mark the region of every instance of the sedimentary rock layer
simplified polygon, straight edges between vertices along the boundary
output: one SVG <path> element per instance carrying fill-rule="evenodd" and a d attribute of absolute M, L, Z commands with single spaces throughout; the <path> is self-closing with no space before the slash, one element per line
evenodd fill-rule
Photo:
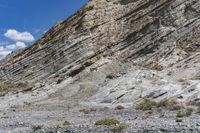
<path fill-rule="evenodd" d="M 54 26 L 37 41 L 32 45 L 22 51 L 12 55 L 7 58 L 1 63 L 0 76 L 0 80 L 10 80 L 14 81 L 25 80 L 32 80 L 45 79 L 51 75 L 61 71 L 65 72 L 67 76 L 73 77 L 84 69 L 103 57 L 108 57 L 112 60 L 116 59 L 122 62 L 130 62 L 136 65 L 158 70 L 162 70 L 168 68 L 181 61 L 188 58 L 195 53 L 199 52 L 200 12 L 200 0 L 111 0 L 91 0 L 78 12 L 66 20 L 60 22 Z"/>

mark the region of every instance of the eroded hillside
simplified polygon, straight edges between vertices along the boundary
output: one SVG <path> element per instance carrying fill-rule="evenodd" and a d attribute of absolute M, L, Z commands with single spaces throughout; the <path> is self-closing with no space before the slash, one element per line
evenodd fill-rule
<path fill-rule="evenodd" d="M 33 107 L 31 105 L 35 106 L 43 110 L 42 106 L 51 111 L 51 106 L 56 107 L 63 106 L 62 111 L 68 105 L 76 110 L 78 105 L 85 106 L 108 106 L 112 107 L 118 104 L 123 104 L 128 107 L 134 106 L 140 101 L 147 98 L 151 98 L 156 100 L 169 99 L 175 99 L 182 104 L 191 103 L 198 106 L 200 97 L 200 49 L 200 0 L 96 0 L 91 0 L 75 14 L 66 20 L 60 22 L 54 26 L 37 41 L 34 44 L 19 52 L 11 55 L 1 62 L 0 67 L 1 90 L 0 107 L 2 109 L 13 107 L 21 107 L 25 106 L 25 110 Z M 168 130 L 172 132 L 175 130 Z"/>

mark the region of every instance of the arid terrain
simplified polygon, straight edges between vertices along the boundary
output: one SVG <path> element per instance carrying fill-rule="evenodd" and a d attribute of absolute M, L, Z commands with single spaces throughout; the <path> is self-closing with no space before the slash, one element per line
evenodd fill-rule
<path fill-rule="evenodd" d="M 195 0 L 91 0 L 84 6 L 78 12 L 67 19 L 60 22 L 54 26 L 38 40 L 32 45 L 24 49 L 11 54 L 1 61 L 0 66 L 0 133 L 8 132 L 15 133 L 108 133 L 116 132 L 129 133 L 200 133 L 200 0 Z"/>

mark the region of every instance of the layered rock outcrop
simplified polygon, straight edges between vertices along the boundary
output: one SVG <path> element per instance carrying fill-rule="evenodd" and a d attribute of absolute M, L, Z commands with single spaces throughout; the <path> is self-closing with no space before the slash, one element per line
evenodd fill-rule
<path fill-rule="evenodd" d="M 107 56 L 124 61 L 132 61 L 136 65 L 162 70 L 163 68 L 167 68 L 184 59 L 197 52 L 199 47 L 199 14 L 199 0 L 174 0 L 176 1 L 168 0 L 139 0 L 135 1 L 127 0 L 118 0 L 110 1 L 102 0 L 100 1 L 91 1 L 73 16 L 68 19 L 57 24 L 53 27 L 40 39 L 36 43 L 10 58 L 1 63 L 1 79 L 18 80 L 43 79 L 65 67 L 69 71 L 76 67 L 85 63 L 86 66 L 91 64 L 85 62 L 94 62 L 99 59 L 96 57 Z M 189 40 L 189 44 L 185 42 Z"/>
<path fill-rule="evenodd" d="M 0 62 L 0 132 L 66 132 L 103 133 L 118 130 L 132 133 L 145 132 L 200 132 L 199 120 L 199 115 L 191 111 L 199 113 L 200 97 L 200 0 L 90 0 L 87 4 L 76 13 L 66 20 L 60 22 L 54 26 L 38 40 L 32 45 L 23 50 L 13 53 Z M 113 117 L 118 118 L 120 123 L 125 123 L 126 127 L 122 124 L 110 126 L 98 126 L 94 124 L 99 119 Z M 137 110 L 138 105 L 145 105 L 145 101 L 151 101 L 146 103 L 147 111 L 144 112 Z"/>
<path fill-rule="evenodd" d="M 89 98 L 109 81 L 121 77 L 134 71 L 146 69 L 155 73 L 161 77 L 153 80 L 159 80 L 166 77 L 170 79 L 174 82 L 181 79 L 186 80 L 198 77 L 199 71 L 200 26 L 200 0 L 108 0 L 91 0 L 78 12 L 66 20 L 60 22 L 54 26 L 37 41 L 34 44 L 19 52 L 10 56 L 1 62 L 0 75 L 1 81 L 8 81 L 17 82 L 26 81 L 32 84 L 40 80 L 49 83 L 55 82 L 58 84 L 65 80 L 71 79 L 75 80 L 69 86 L 78 92 L 83 88 L 87 88 L 85 93 L 89 90 L 93 92 L 84 97 Z M 135 92 L 129 96 L 136 95 L 141 98 L 140 93 Z M 137 76 L 131 82 L 132 85 L 138 79 Z M 119 97 L 123 97 L 126 93 L 120 94 Z M 175 83 L 175 87 L 179 86 L 179 83 Z M 142 87 L 147 89 L 146 84 Z M 126 83 L 123 79 L 119 81 Z M 152 90 L 159 87 L 154 86 Z M 180 93 L 180 89 L 178 89 L 177 94 Z M 80 98 L 79 94 L 74 95 Z M 142 90 L 140 85 L 139 90 Z"/>

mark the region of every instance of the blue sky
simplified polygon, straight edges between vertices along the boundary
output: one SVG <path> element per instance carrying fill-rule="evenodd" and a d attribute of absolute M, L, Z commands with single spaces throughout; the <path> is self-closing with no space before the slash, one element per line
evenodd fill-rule
<path fill-rule="evenodd" d="M 86 0 L 0 0 L 0 59 L 2 59 L 6 55 L 12 51 L 16 50 L 17 49 L 23 48 L 31 44 L 41 36 L 46 31 L 59 21 L 65 19 L 76 12 L 78 10 L 88 1 Z"/>

